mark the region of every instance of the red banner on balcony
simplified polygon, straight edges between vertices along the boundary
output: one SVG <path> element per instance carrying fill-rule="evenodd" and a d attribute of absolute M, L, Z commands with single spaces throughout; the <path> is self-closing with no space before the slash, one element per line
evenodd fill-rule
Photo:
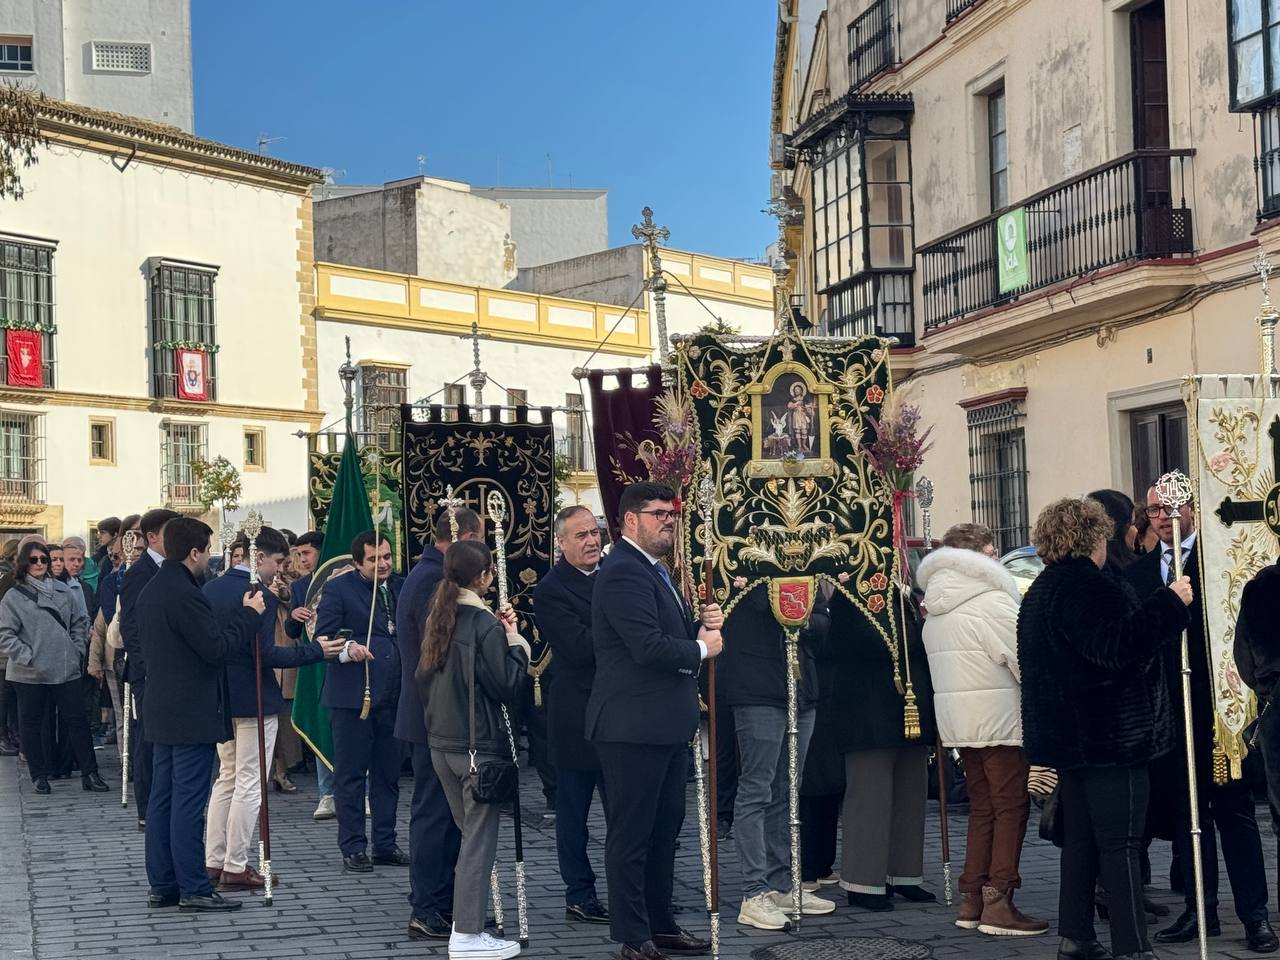
<path fill-rule="evenodd" d="M 203 401 L 208 400 L 207 365 L 207 358 L 204 351 L 180 348 L 175 351 L 177 365 L 177 391 L 179 398 L 186 400 Z"/>
<path fill-rule="evenodd" d="M 43 375 L 42 336 L 39 331 L 6 329 L 5 334 L 7 365 L 6 383 L 10 386 L 31 387 L 39 388 L 43 385 Z"/>

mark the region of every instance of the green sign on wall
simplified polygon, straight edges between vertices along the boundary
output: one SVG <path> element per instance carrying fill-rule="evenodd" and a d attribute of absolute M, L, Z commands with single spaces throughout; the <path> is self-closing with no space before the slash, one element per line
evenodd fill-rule
<path fill-rule="evenodd" d="M 999 289 L 1002 294 L 1029 285 L 1025 207 L 1018 207 L 1000 216 L 997 221 L 997 244 Z"/>

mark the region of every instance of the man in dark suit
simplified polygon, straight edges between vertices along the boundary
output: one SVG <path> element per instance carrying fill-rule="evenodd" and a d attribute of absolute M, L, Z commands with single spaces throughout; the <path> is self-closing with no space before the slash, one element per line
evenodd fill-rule
<path fill-rule="evenodd" d="M 700 629 L 661 561 L 674 550 L 677 510 L 671 488 L 648 481 L 627 486 L 620 499 L 619 520 L 622 536 L 598 574 L 592 599 L 592 628 L 596 667 L 585 716 L 585 734 L 595 745 L 603 771 L 606 818 L 606 867 L 612 940 L 622 944 L 619 960 L 660 960 L 668 954 L 703 954 L 711 945 L 678 928 L 671 913 L 675 845 L 684 819 L 687 747 L 699 724 L 697 676 L 702 660 L 720 654 L 723 616 L 717 605 L 706 605 Z"/>
<path fill-rule="evenodd" d="M 588 852 L 588 819 L 593 793 L 604 790 L 599 759 L 585 735 L 585 716 L 595 671 L 595 655 L 592 634 L 592 599 L 601 557 L 601 537 L 595 514 L 579 504 L 559 511 L 554 526 L 561 557 L 534 590 L 534 607 L 541 636 L 547 640 L 558 664 L 555 685 L 547 687 L 546 700 L 549 755 L 556 772 L 556 844 L 561 877 L 565 884 L 566 920 L 601 924 L 609 922 L 608 911 L 600 904 Z"/>
<path fill-rule="evenodd" d="M 318 637 L 316 642 L 293 647 L 275 646 L 278 600 L 271 590 L 252 585 L 247 561 L 202 586 L 220 629 L 239 621 L 243 595 L 256 589 L 264 598 L 264 611 L 255 628 L 243 627 L 241 634 L 244 655 L 232 657 L 226 667 L 233 737 L 218 746 L 218 773 L 209 800 L 204 861 L 209 878 L 223 891 L 260 889 L 266 882 L 248 860 L 261 803 L 260 759 L 258 745 L 258 682 L 252 645 L 255 639 L 260 650 L 264 753 L 270 759 L 275 747 L 283 699 L 276 675 L 277 668 L 295 668 L 338 654 L 342 642 Z M 281 532 L 264 527 L 253 540 L 259 582 L 269 584 L 290 550 Z"/>
<path fill-rule="evenodd" d="M 444 508 L 434 517 L 434 541 L 428 544 L 404 583 L 397 606 L 396 631 L 401 661 L 400 693 L 394 731 L 396 738 L 411 745 L 414 782 L 409 823 L 410 893 L 412 915 L 407 929 L 410 939 L 448 940 L 451 934 L 454 875 L 461 837 L 433 766 L 424 717 L 424 706 L 414 676 L 420 655 L 420 648 L 431 600 L 443 575 L 444 555 L 453 539 L 449 508 Z M 483 527 L 480 517 L 468 508 L 453 509 L 453 518 L 459 540 L 483 540 Z"/>
<path fill-rule="evenodd" d="M 338 840 L 346 872 L 370 872 L 375 865 L 408 866 L 409 858 L 396 844 L 396 810 L 399 793 L 400 746 L 394 735 L 401 666 L 395 635 L 396 603 L 402 583 L 392 572 L 391 544 L 372 530 L 357 535 L 350 548 L 357 570 L 328 579 L 316 616 L 315 636 L 337 637 L 343 629 L 351 633 L 337 662 L 329 662 L 320 702 L 330 711 L 334 742 L 334 799 L 339 828 Z M 365 829 L 365 783 L 372 820 L 372 861 L 367 851 L 370 842 Z M 368 716 L 361 718 L 366 684 L 370 694 Z"/>
<path fill-rule="evenodd" d="M 295 640 L 300 639 L 315 613 L 307 604 L 307 596 L 315 569 L 318 564 L 324 541 L 323 534 L 309 530 L 298 538 L 292 552 L 295 572 L 300 574 L 290 586 L 290 598 L 289 615 L 284 624 L 286 636 Z M 334 819 L 335 815 L 333 792 L 333 772 L 316 753 L 315 762 L 318 796 L 318 805 L 312 816 L 315 821 Z"/>
<path fill-rule="evenodd" d="M 174 511 L 157 507 L 140 517 L 139 528 L 146 545 L 145 552 L 126 570 L 118 595 L 120 629 L 125 655 L 123 680 L 130 685 L 131 695 L 138 715 L 130 732 L 130 770 L 133 776 L 134 792 L 139 830 L 144 829 L 147 815 L 153 763 L 151 744 L 139 707 L 145 696 L 146 663 L 135 605 L 143 589 L 156 574 L 164 560 L 163 545 L 163 529 L 169 521 L 180 516 Z M 128 716 L 131 712 L 129 704 L 122 704 Z"/>
<path fill-rule="evenodd" d="M 1192 715 L 1203 853 L 1206 935 L 1219 936 L 1217 838 L 1219 834 L 1236 912 L 1245 929 L 1248 947 L 1255 952 L 1272 952 L 1280 946 L 1268 919 L 1268 893 L 1260 834 L 1248 785 L 1241 780 L 1215 786 L 1212 775 L 1214 717 L 1211 680 L 1205 640 L 1195 516 L 1192 504 L 1184 505 L 1179 516 L 1182 544 L 1174 546 L 1172 516 L 1162 505 L 1154 486 L 1148 490 L 1146 512 L 1160 539 L 1159 547 L 1127 568 L 1126 576 L 1141 598 L 1172 582 L 1174 550 L 1178 548 L 1195 597 L 1190 609 L 1189 643 Z M 1185 910 L 1171 926 L 1155 934 L 1154 941 L 1170 943 L 1188 942 L 1198 938 L 1194 865 L 1191 846 L 1185 748 L 1181 748 L 1157 764 L 1156 778 L 1163 772 L 1171 787 L 1169 800 L 1177 805 L 1174 848 L 1182 869 Z M 1177 731 L 1184 730 L 1180 644 L 1169 644 L 1162 658 Z"/>
<path fill-rule="evenodd" d="M 181 910 L 220 911 L 239 909 L 240 902 L 228 901 L 215 892 L 202 864 L 206 805 L 209 795 L 216 745 L 232 736 L 225 664 L 257 626 L 265 605 L 261 594 L 244 593 L 238 612 L 220 628 L 199 586 L 208 565 L 211 528 L 196 519 L 179 517 L 165 524 L 163 563 L 133 604 L 149 678 L 141 708 L 148 736 L 154 745 L 154 787 L 146 830 L 146 870 L 150 886 L 149 905 L 155 907 L 179 906 Z"/>

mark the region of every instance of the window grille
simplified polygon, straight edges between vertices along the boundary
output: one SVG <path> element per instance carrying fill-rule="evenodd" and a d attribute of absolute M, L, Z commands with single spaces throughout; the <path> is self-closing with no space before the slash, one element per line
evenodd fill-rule
<path fill-rule="evenodd" d="M 198 349 L 205 353 L 208 400 L 217 400 L 217 346 L 215 316 L 215 291 L 216 269 L 160 260 L 153 267 L 151 280 L 152 306 L 151 328 L 152 340 L 152 396 L 159 398 L 179 398 L 177 349 Z"/>
<path fill-rule="evenodd" d="M 161 459 L 162 467 L 162 483 L 165 503 L 177 506 L 190 506 L 199 504 L 199 483 L 195 475 L 194 466 L 198 461 L 208 460 L 207 428 L 205 424 L 180 422 L 166 422 L 163 427 Z"/>
<path fill-rule="evenodd" d="M 1024 398 L 1013 398 L 966 410 L 969 444 L 971 507 L 974 521 L 988 526 L 993 532 L 998 548 L 1002 553 L 1027 544 L 1030 538 L 1030 522 L 1027 491 L 1028 479 L 1024 423 L 1025 419 Z"/>
<path fill-rule="evenodd" d="M 39 329 L 42 334 L 42 387 L 53 387 L 55 364 L 54 344 L 53 247 L 23 242 L 20 238 L 0 236 L 0 320 L 7 326 L 23 329 Z M 8 380 L 8 366 L 3 342 L 0 342 L 0 385 Z"/>
<path fill-rule="evenodd" d="M 43 415 L 4 410 L 0 410 L 0 500 L 23 503 L 45 503 Z"/>
<path fill-rule="evenodd" d="M 856 89 L 896 62 L 894 47 L 894 19 L 893 0 L 877 0 L 848 27 L 848 43 L 851 78 L 851 86 Z"/>
<path fill-rule="evenodd" d="M 362 431 L 376 438 L 377 445 L 384 450 L 399 446 L 400 424 L 400 405 L 408 402 L 407 369 L 373 364 L 361 364 L 361 389 Z"/>
<path fill-rule="evenodd" d="M 582 395 L 577 393 L 566 393 L 565 405 L 568 409 L 566 416 L 566 433 L 561 445 L 560 453 L 567 458 L 569 469 L 573 471 L 584 471 L 594 468 L 588 465 L 589 457 L 585 437 L 585 414 Z"/>

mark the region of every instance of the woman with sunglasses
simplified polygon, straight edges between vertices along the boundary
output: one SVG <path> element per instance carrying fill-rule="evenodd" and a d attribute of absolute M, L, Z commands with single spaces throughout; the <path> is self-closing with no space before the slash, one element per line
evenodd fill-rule
<path fill-rule="evenodd" d="M 50 574 L 50 551 L 42 542 L 27 542 L 19 549 L 13 586 L 0 601 L 0 650 L 8 659 L 6 678 L 17 692 L 20 734 L 36 793 L 48 794 L 52 744 L 47 742 L 43 720 L 48 703 L 52 702 L 66 720 L 68 732 L 82 775 L 83 790 L 105 793 L 109 788 L 98 772 L 87 718 L 82 705 L 81 683 L 87 651 L 87 616 L 69 588 Z"/>

